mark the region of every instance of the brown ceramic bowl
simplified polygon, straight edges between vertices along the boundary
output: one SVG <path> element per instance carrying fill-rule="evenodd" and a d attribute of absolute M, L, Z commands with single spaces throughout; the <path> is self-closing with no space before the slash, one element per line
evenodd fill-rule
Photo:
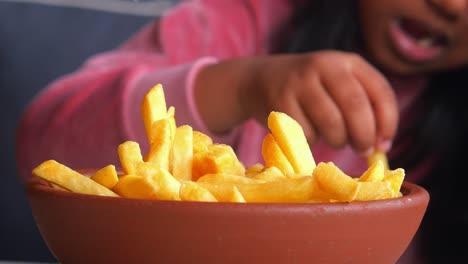
<path fill-rule="evenodd" d="M 425 213 L 429 198 L 427 191 L 416 185 L 405 182 L 402 187 L 403 197 L 393 199 L 363 202 L 316 204 L 312 203 L 282 204 L 248 204 L 164 201 L 102 197 L 66 192 L 54 189 L 40 182 L 31 182 L 26 186 L 32 212 L 41 233 L 51 251 L 60 263 L 217 263 L 270 263 L 396 263 L 411 242 Z"/>

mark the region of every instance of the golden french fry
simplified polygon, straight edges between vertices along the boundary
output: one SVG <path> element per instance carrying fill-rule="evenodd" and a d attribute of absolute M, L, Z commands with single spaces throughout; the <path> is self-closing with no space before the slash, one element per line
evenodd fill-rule
<path fill-rule="evenodd" d="M 198 179 L 197 182 L 221 183 L 245 184 L 259 183 L 263 183 L 266 181 L 251 178 L 239 175 L 227 174 L 221 173 L 219 174 L 206 174 Z"/>
<path fill-rule="evenodd" d="M 211 138 L 207 135 L 201 132 L 193 130 L 193 153 L 195 154 L 199 152 L 205 152 L 208 150 L 208 146 L 212 144 L 213 144 L 213 142 Z"/>
<path fill-rule="evenodd" d="M 70 168 L 53 160 L 48 160 L 33 169 L 33 174 L 48 181 L 58 185 L 73 192 L 76 192 L 86 194 L 117 197 L 118 195 L 110 190 L 89 178 Z"/>
<path fill-rule="evenodd" d="M 253 177 L 257 174 L 263 171 L 264 169 L 264 165 L 260 163 L 257 163 L 252 165 L 247 168 L 246 168 L 245 172 L 245 176 L 249 177 Z"/>
<path fill-rule="evenodd" d="M 171 142 L 174 140 L 176 128 L 175 113 L 175 108 L 171 106 L 168 110 L 166 116 L 164 116 L 159 119 L 155 120 L 151 126 L 151 133 L 149 142 L 151 146 L 154 142 L 156 138 L 157 141 L 158 133 L 162 132 L 160 127 L 155 130 L 155 123 L 163 119 L 168 121 L 167 122 L 169 123 L 169 127 L 167 132 L 164 133 L 169 133 L 170 135 Z M 156 126 L 160 126 L 161 125 L 156 125 Z"/>
<path fill-rule="evenodd" d="M 227 145 L 221 144 L 214 144 L 208 146 L 208 150 L 205 152 L 199 152 L 194 155 L 193 159 L 192 176 L 192 180 L 196 181 L 200 177 L 206 174 L 224 174 L 245 175 L 245 168 L 241 162 L 238 159 L 235 153 L 231 147 Z"/>
<path fill-rule="evenodd" d="M 247 202 L 274 202 L 283 203 L 304 202 L 318 195 L 319 192 L 318 187 L 314 179 L 308 176 L 297 178 L 278 181 L 272 181 L 261 184 L 237 186 Z"/>
<path fill-rule="evenodd" d="M 151 139 L 153 134 L 152 131 L 152 125 L 155 121 L 167 117 L 167 111 L 165 97 L 163 88 L 161 84 L 157 84 L 149 90 L 145 95 L 142 102 L 141 106 L 141 110 L 143 121 L 145 128 L 148 140 L 151 144 Z"/>
<path fill-rule="evenodd" d="M 196 184 L 207 190 L 215 197 L 217 201 L 222 202 L 227 202 L 231 201 L 232 197 L 232 189 L 240 184 L 228 183 L 218 183 L 204 182 L 200 182 L 196 181 L 198 182 L 193 182 Z"/>
<path fill-rule="evenodd" d="M 115 186 L 114 185 L 113 191 L 121 196 L 126 198 L 145 199 L 158 199 L 157 191 L 156 186 L 150 182 L 147 178 L 137 175 L 124 175 L 119 177 L 119 180 Z"/>
<path fill-rule="evenodd" d="M 274 138 L 294 169 L 295 173 L 304 176 L 311 176 L 316 165 L 303 130 L 299 123 L 285 113 L 272 111 L 268 118 L 268 126 L 271 131 Z"/>
<path fill-rule="evenodd" d="M 140 148 L 138 143 L 133 141 L 126 141 L 118 146 L 118 154 L 121 164 L 123 170 L 125 174 L 136 174 L 136 165 L 139 163 L 143 162 L 143 159 Z"/>
<path fill-rule="evenodd" d="M 325 198 L 321 199 L 323 198 L 312 198 L 314 199 L 310 199 L 305 202 L 308 203 L 330 203 L 343 202 L 335 199 Z"/>
<path fill-rule="evenodd" d="M 177 127 L 173 144 L 170 157 L 170 170 L 175 178 L 179 180 L 191 180 L 192 178 L 193 147 L 193 132 L 192 127 L 186 125 L 182 125 L 184 126 Z"/>
<path fill-rule="evenodd" d="M 373 154 L 368 157 L 367 161 L 369 168 L 373 164 L 378 160 L 380 160 L 382 163 L 385 170 L 387 170 L 389 169 L 389 165 L 387 155 L 383 152 L 379 151 L 375 151 Z"/>
<path fill-rule="evenodd" d="M 154 122 L 152 127 L 153 135 L 151 143 L 149 152 L 146 157 L 146 162 L 154 164 L 166 170 L 169 170 L 169 159 L 172 146 L 172 138 L 171 125 L 169 119 L 164 118 Z"/>
<path fill-rule="evenodd" d="M 163 200 L 180 200 L 179 194 L 179 190 L 181 185 L 179 181 L 175 178 L 165 169 L 153 164 L 149 163 L 139 163 L 136 169 L 138 175 L 143 177 L 147 179 L 149 183 L 153 185 L 158 199 Z"/>
<path fill-rule="evenodd" d="M 395 197 L 398 197 L 402 195 L 400 191 L 402 183 L 403 183 L 405 175 L 405 171 L 402 167 L 394 170 L 386 170 L 383 182 L 389 182 L 391 187 L 391 188 L 394 192 Z"/>
<path fill-rule="evenodd" d="M 104 186 L 109 189 L 112 189 L 118 181 L 118 177 L 116 169 L 114 165 L 108 165 L 95 172 L 91 177 L 91 179 Z"/>
<path fill-rule="evenodd" d="M 180 188 L 180 194 L 179 194 L 182 201 L 194 201 L 213 202 L 217 202 L 217 200 L 210 192 L 210 191 L 195 183 L 191 181 L 187 181 L 183 182 Z"/>
<path fill-rule="evenodd" d="M 283 175 L 295 175 L 294 169 L 283 152 L 280 147 L 271 133 L 268 133 L 265 137 L 262 144 L 262 155 L 265 162 L 265 167 L 276 167 L 281 171 Z"/>
<path fill-rule="evenodd" d="M 316 167 L 314 171 L 312 176 L 316 179 L 320 188 L 324 191 L 328 193 L 333 195 L 332 199 L 343 201 L 351 201 L 355 198 L 358 191 L 358 182 L 351 177 L 347 175 L 342 171 L 332 162 L 320 162 Z"/>
<path fill-rule="evenodd" d="M 394 197 L 394 191 L 393 191 L 389 182 L 358 182 L 358 191 L 355 198 L 353 199 L 356 201 L 364 201 L 375 200 L 386 199 Z"/>
<path fill-rule="evenodd" d="M 54 183 L 50 182 L 50 184 L 52 187 L 52 188 L 63 191 L 69 191 L 67 192 L 71 191 L 67 189 L 66 188 L 62 187 L 61 186 Z"/>
<path fill-rule="evenodd" d="M 277 167 L 273 166 L 265 169 L 261 172 L 252 177 L 254 179 L 268 181 L 274 181 L 287 179 L 287 178 Z"/>
<path fill-rule="evenodd" d="M 234 186 L 232 190 L 232 196 L 230 200 L 230 202 L 245 203 L 247 202 L 236 186 Z"/>
<path fill-rule="evenodd" d="M 172 105 L 168 110 L 167 113 L 167 118 L 169 122 L 171 131 L 171 141 L 173 141 L 175 137 L 176 128 L 177 128 L 176 124 L 175 115 L 175 109 Z"/>
<path fill-rule="evenodd" d="M 383 180 L 384 176 L 384 165 L 382 161 L 383 160 L 378 159 L 359 177 L 358 181 L 363 182 L 380 182 Z"/>
<path fill-rule="evenodd" d="M 319 189 L 313 178 L 309 176 L 304 176 L 298 178 L 288 179 L 280 181 L 274 181 L 262 183 L 241 184 L 223 183 L 195 182 L 199 185 L 207 189 L 220 201 L 230 202 L 232 196 L 232 191 L 233 187 L 237 187 L 247 202 L 266 202 L 282 203 L 295 202 L 304 202 L 323 194 Z"/>

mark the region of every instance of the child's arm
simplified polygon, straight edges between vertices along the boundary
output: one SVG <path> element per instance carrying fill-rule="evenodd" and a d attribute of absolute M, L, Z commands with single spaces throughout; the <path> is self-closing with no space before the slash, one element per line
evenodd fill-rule
<path fill-rule="evenodd" d="M 200 68 L 217 60 L 268 52 L 265 43 L 270 30 L 278 24 L 287 14 L 280 15 L 285 9 L 278 5 L 270 6 L 270 0 L 243 0 L 233 1 L 201 0 L 184 3 L 168 13 L 160 22 L 150 25 L 118 49 L 91 58 L 77 71 L 57 80 L 43 90 L 27 108 L 19 124 L 17 134 L 17 157 L 20 174 L 24 178 L 30 177 L 32 167 L 47 159 L 55 159 L 74 168 L 99 167 L 110 163 L 118 165 L 116 146 L 126 140 L 134 140 L 141 143 L 143 151 L 147 149 L 140 111 L 140 104 L 143 96 L 152 85 L 159 82 L 164 85 L 168 104 L 176 107 L 176 118 L 180 124 L 190 124 L 197 130 L 209 133 L 199 117 L 194 105 L 192 93 L 192 81 Z M 232 144 L 232 134 L 221 138 L 225 143 Z"/>

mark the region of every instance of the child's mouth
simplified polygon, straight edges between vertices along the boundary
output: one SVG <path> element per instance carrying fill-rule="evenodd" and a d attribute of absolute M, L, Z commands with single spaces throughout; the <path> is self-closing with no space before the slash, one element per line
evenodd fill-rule
<path fill-rule="evenodd" d="M 394 46 L 401 56 L 410 61 L 417 62 L 424 62 L 436 58 L 442 53 L 444 48 L 448 45 L 448 37 L 445 33 L 435 29 L 424 23 L 409 19 L 399 19 L 390 24 L 390 36 Z"/>

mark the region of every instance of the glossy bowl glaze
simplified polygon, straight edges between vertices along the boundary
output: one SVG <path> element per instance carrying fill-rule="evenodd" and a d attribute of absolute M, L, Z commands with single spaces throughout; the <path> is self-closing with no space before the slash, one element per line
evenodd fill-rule
<path fill-rule="evenodd" d="M 32 212 L 38 227 L 49 248 L 60 263 L 211 263 L 349 263 L 396 263 L 411 242 L 425 213 L 429 200 L 428 192 L 419 186 L 406 182 L 402 186 L 403 197 L 385 200 L 362 202 L 339 203 L 252 204 L 162 201 L 103 197 L 66 192 L 54 189 L 39 181 L 31 181 L 26 188 Z"/>

